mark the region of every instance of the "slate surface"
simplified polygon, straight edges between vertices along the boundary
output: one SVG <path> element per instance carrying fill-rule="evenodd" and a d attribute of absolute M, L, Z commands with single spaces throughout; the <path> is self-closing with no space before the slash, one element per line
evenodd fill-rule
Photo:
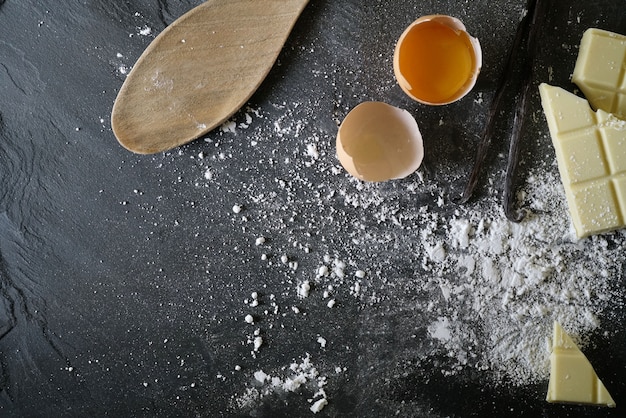
<path fill-rule="evenodd" d="M 479 371 L 466 370 L 449 378 L 438 372 L 438 359 L 412 364 L 416 318 L 411 311 L 388 300 L 370 309 L 346 296 L 334 310 L 321 309 L 327 301 L 299 301 L 296 295 L 282 292 L 318 266 L 318 260 L 338 242 L 355 262 L 369 259 L 377 249 L 352 248 L 342 229 L 325 211 L 346 217 L 361 216 L 336 199 L 319 199 L 330 191 L 314 184 L 335 165 L 333 143 L 337 123 L 349 108 L 364 100 L 384 100 L 419 113 L 423 130 L 437 125 L 442 109 L 426 109 L 410 102 L 395 85 L 390 67 L 392 47 L 403 28 L 420 15 L 443 12 L 461 18 L 483 45 L 485 67 L 476 89 L 487 94 L 492 90 L 523 9 L 522 1 L 401 1 L 311 0 L 270 75 L 248 106 L 261 112 L 249 128 L 232 135 L 219 130 L 180 149 L 154 156 L 135 156 L 118 145 L 108 123 L 111 106 L 128 70 L 157 33 L 200 1 L 134 0 L 52 1 L 0 0 L 0 416 L 309 416 L 310 387 L 303 393 L 273 394 L 245 408 L 233 407 L 233 401 L 255 383 L 251 372 L 301 359 L 305 352 L 346 370 L 328 379 L 329 404 L 318 416 L 526 416 L 622 416 L 623 407 L 611 410 L 545 404 L 546 382 L 522 387 L 488 385 Z M 626 33 L 626 15 L 621 1 L 552 2 L 538 55 L 541 68 L 552 67 L 554 84 L 568 85 L 574 52 L 562 45 L 576 45 L 583 30 L 591 25 Z M 458 193 L 472 160 L 475 140 L 462 141 L 480 131 L 486 103 L 477 109 L 468 99 L 445 109 L 452 131 L 427 151 L 428 169 L 435 173 L 445 168 L 453 173 L 441 179 L 440 187 L 450 194 Z M 613 338 L 598 345 L 591 359 L 610 358 L 611 363 L 599 366 L 619 405 L 626 403 L 624 317 L 616 307 Z M 271 294 L 275 294 L 281 315 L 259 314 L 265 343 L 253 359 L 249 341 L 255 327 L 241 323 L 245 314 L 257 312 L 244 302 L 258 291 L 263 308 L 273 310 Z M 325 172 L 294 161 L 303 153 L 301 138 L 316 134 Z M 386 268 L 391 275 L 412 274 L 412 266 L 388 251 Z M 269 234 L 272 265 L 262 260 L 253 238 Z M 295 273 L 278 260 L 282 253 L 300 264 Z M 316 337 L 323 334 L 332 345 L 322 355 Z M 246 110 L 235 116 L 236 124 L 247 123 Z M 493 154 L 506 152 L 506 144 L 494 144 Z M 306 316 L 289 315 L 298 303 Z M 501 159 L 492 158 L 488 169 L 497 169 Z M 235 215 L 231 207 L 242 203 L 244 212 Z M 250 135 L 263 143 L 250 145 Z M 416 204 L 398 198 L 399 204 Z"/>

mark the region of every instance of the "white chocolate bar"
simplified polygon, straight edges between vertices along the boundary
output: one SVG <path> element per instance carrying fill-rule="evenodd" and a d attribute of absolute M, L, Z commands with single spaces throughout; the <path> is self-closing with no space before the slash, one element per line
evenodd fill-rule
<path fill-rule="evenodd" d="M 550 86 L 544 83 L 539 86 L 544 111 L 555 150 L 559 169 L 573 223 L 579 238 L 620 228 L 625 226 L 626 214 L 626 122 L 602 110 L 593 111 L 586 100 L 557 87 Z"/>

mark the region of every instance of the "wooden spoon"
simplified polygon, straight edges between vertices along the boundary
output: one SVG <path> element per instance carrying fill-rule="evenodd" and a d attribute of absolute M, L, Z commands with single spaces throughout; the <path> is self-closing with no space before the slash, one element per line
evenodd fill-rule
<path fill-rule="evenodd" d="M 113 132 L 122 146 L 136 153 L 145 154 L 161 152 L 192 141 L 221 124 L 241 107 L 257 89 L 272 67 L 296 21 L 309 0 L 208 0 L 180 17 L 155 38 L 141 56 L 123 84 L 112 109 L 111 121 Z"/>

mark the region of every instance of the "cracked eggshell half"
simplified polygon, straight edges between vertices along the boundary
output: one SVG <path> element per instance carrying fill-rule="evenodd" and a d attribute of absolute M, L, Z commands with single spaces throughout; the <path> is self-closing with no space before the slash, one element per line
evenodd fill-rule
<path fill-rule="evenodd" d="M 409 25 L 399 38 L 395 47 L 393 64 L 395 77 L 399 85 L 408 96 L 421 103 L 429 105 L 445 105 L 459 100 L 473 89 L 482 66 L 482 51 L 478 39 L 470 36 L 461 20 L 447 15 L 427 15 L 419 18 Z"/>
<path fill-rule="evenodd" d="M 363 102 L 351 110 L 340 125 L 336 140 L 337 155 L 343 167 L 353 176 L 361 180 L 372 182 L 379 182 L 407 177 L 418 169 L 422 162 L 424 153 L 422 136 L 415 120 L 408 111 L 400 109 L 382 102 Z"/>

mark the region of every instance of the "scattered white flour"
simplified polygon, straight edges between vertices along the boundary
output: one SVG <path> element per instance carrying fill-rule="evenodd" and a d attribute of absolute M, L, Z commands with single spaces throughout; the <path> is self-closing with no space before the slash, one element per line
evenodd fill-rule
<path fill-rule="evenodd" d="M 152 30 L 149 26 L 145 25 L 143 27 L 137 28 L 138 30 L 138 34 L 144 36 L 148 36 L 152 34 Z"/>
<path fill-rule="evenodd" d="M 220 125 L 219 130 L 224 133 L 237 133 L 238 129 L 248 129 L 253 123 L 255 117 L 261 119 L 263 118 L 259 110 L 251 107 L 246 107 L 244 116 L 245 122 L 239 122 L 238 124 L 236 120 L 231 118 Z M 254 146 L 258 145 L 258 140 L 254 140 L 250 142 Z"/>
<path fill-rule="evenodd" d="M 227 132 L 234 133 L 236 132 L 236 124 L 234 121 L 230 120 L 225 122 L 220 126 L 220 130 L 223 132 Z"/>
<path fill-rule="evenodd" d="M 306 280 L 302 282 L 298 288 L 298 296 L 301 298 L 307 298 L 311 289 L 310 281 Z"/>
<path fill-rule="evenodd" d="M 452 336 L 450 329 L 450 324 L 448 318 L 444 317 L 439 319 L 430 325 L 428 329 L 430 336 L 435 339 L 445 343 L 451 340 Z"/>
<path fill-rule="evenodd" d="M 305 388 L 313 392 L 313 396 L 305 401 L 311 403 L 310 410 L 314 413 L 320 412 L 328 403 L 327 396 L 324 388 L 327 384 L 327 379 L 319 373 L 317 369 L 311 361 L 311 357 L 308 353 L 298 362 L 293 362 L 279 374 L 268 374 L 262 370 L 258 370 L 253 373 L 253 386 L 248 388 L 245 394 L 231 399 L 235 407 L 246 409 L 251 407 L 258 401 L 273 394 L 290 392 L 295 393 L 301 393 Z"/>
<path fill-rule="evenodd" d="M 323 349 L 324 348 L 325 348 L 327 343 L 326 339 L 320 336 L 321 337 L 318 337 L 317 341 Z"/>
<path fill-rule="evenodd" d="M 312 273 L 297 271 L 287 246 L 279 250 L 279 265 L 291 267 L 285 295 L 294 291 L 300 300 L 321 300 L 325 308 L 332 308 L 346 296 L 352 296 L 367 314 L 368 307 L 393 306 L 414 303 L 418 296 L 423 299 L 416 312 L 415 333 L 421 328 L 432 342 L 412 354 L 423 360 L 444 354 L 449 361 L 441 365 L 441 373 L 449 377 L 468 367 L 489 372 L 497 385 L 499 381 L 523 385 L 547 380 L 549 369 L 548 342 L 554 320 L 558 320 L 575 336 L 582 337 L 600 326 L 598 315 L 616 291 L 609 278 L 619 276 L 622 267 L 613 262 L 620 250 L 609 248 L 606 237 L 600 236 L 578 242 L 571 226 L 557 170 L 552 166 L 533 169 L 518 197 L 529 209 L 530 215 L 520 224 L 511 223 L 503 215 L 499 199 L 484 197 L 479 206 L 456 206 L 445 199 L 435 182 L 427 186 L 421 175 L 414 176 L 414 182 L 398 183 L 395 187 L 403 189 L 392 195 L 381 185 L 337 181 L 334 170 L 326 169 L 327 176 L 319 186 L 305 180 L 301 171 L 291 180 L 275 179 L 275 184 L 289 196 L 317 188 L 321 193 L 314 194 L 320 207 L 339 201 L 362 215 L 352 221 L 344 219 L 342 210 L 331 211 L 327 218 L 307 211 L 309 229 L 316 231 L 316 224 L 332 219 L 344 228 L 345 238 L 331 237 L 336 246 L 328 245 L 322 259 L 306 260 L 312 246 L 301 243 L 311 235 L 289 235 L 292 248 L 300 249 L 299 256 L 308 265 L 313 264 Z M 253 385 L 233 398 L 233 404 L 245 408 L 278 391 L 300 392 L 304 384 L 320 378 L 318 370 L 310 366 L 308 355 L 296 376 L 279 375 L 281 368 L 273 369 L 260 386 Z M 291 198 L 276 206 L 277 194 L 253 189 L 239 198 L 253 202 L 274 245 L 277 237 L 290 228 L 291 219 L 272 224 L 285 207 L 297 206 L 297 200 Z M 348 254 L 365 244 L 372 248 L 391 248 L 394 259 L 414 261 L 415 270 L 411 278 L 393 277 L 394 261 L 368 256 L 355 262 Z M 423 193 L 426 188 L 433 195 L 432 211 L 428 202 L 408 209 L 399 209 L 399 196 Z M 305 312 L 293 301 L 282 315 L 298 315 L 302 320 L 324 314 L 309 307 Z M 314 156 L 322 166 L 324 151 L 319 145 L 308 147 L 299 170 Z M 312 413 L 332 403 L 332 398 L 325 395 L 310 401 Z M 284 135 L 301 133 L 305 125 L 285 129 Z M 327 337 L 316 340 L 321 348 L 329 347 Z M 616 232 L 611 238 L 623 242 L 625 235 Z M 254 235 L 250 237 L 259 246 L 266 241 Z M 274 125 L 276 130 L 285 123 L 285 119 Z M 394 311 L 389 308 L 387 315 L 393 317 Z M 454 211 L 439 210 L 455 206 Z M 295 164 L 290 158 L 284 164 Z M 380 227 L 368 227 L 372 222 Z"/>
<path fill-rule="evenodd" d="M 259 305 L 259 296 L 258 292 L 252 292 L 251 295 L 252 300 L 248 302 L 251 307 L 255 307 Z"/>
<path fill-rule="evenodd" d="M 379 359 L 377 349 L 393 340 L 397 369 L 382 377 L 372 370 L 372 379 L 388 379 L 408 373 L 423 374 L 422 364 L 438 368 L 426 372 L 453 376 L 467 369 L 480 371 L 481 383 L 525 385 L 548 381 L 549 345 L 553 321 L 558 320 L 584 349 L 586 336 L 600 327 L 603 312 L 623 299 L 617 281 L 622 275 L 624 231 L 578 241 L 573 231 L 555 163 L 530 164 L 517 198 L 530 214 L 520 225 L 507 221 L 501 207 L 501 173 L 488 173 L 487 190 L 467 205 L 451 203 L 450 187 L 468 174 L 443 163 L 434 176 L 422 170 L 405 179 L 381 184 L 362 183 L 349 177 L 337 163 L 332 129 L 318 127 L 321 116 L 299 110 L 315 108 L 316 104 L 272 103 L 272 112 L 246 109 L 235 115 L 207 140 L 198 164 L 197 184 L 223 191 L 231 201 L 244 202 L 247 222 L 235 225 L 247 234 L 237 245 L 237 255 L 246 244 L 253 255 L 244 261 L 254 265 L 251 279 L 268 287 L 248 298 L 234 322 L 240 324 L 245 357 L 232 360 L 243 366 L 237 376 L 241 385 L 232 395 L 231 408 L 250 410 L 290 392 L 289 402 L 300 398 L 313 413 L 333 407 L 332 387 L 359 375 L 334 362 L 333 349 L 355 354 L 341 333 L 341 324 L 327 324 L 329 318 L 345 320 L 346 311 L 355 317 L 351 328 L 359 328 L 358 354 L 368 368 Z M 299 352 L 313 352 L 317 363 L 314 368 L 309 354 L 289 367 L 275 362 L 286 357 L 299 343 L 309 344 Z M 444 129 L 449 122 L 448 116 L 437 116 L 431 128 Z M 307 329 L 329 325 L 313 337 L 301 339 Z M 236 155 L 246 160 L 236 167 L 228 161 Z M 538 134 L 537 141 L 549 143 L 548 131 Z M 475 105 L 484 107 L 487 100 L 479 95 Z M 244 208 L 237 203 L 231 210 L 238 215 Z M 536 121 L 544 118 L 540 111 L 531 117 Z M 266 293 L 276 294 L 266 305 Z M 255 324 L 255 335 L 250 336 L 250 324 Z M 346 103 L 336 103 L 341 112 Z"/>
<path fill-rule="evenodd" d="M 313 413 L 317 413 L 321 411 L 328 403 L 328 402 L 325 398 L 321 398 L 313 403 L 313 405 L 311 405 L 310 409 Z"/>
<path fill-rule="evenodd" d="M 255 352 L 259 350 L 263 343 L 263 338 L 260 336 L 256 336 L 254 339 L 253 343 Z"/>
<path fill-rule="evenodd" d="M 258 382 L 263 384 L 264 383 L 271 378 L 261 370 L 254 372 L 254 377 Z"/>

